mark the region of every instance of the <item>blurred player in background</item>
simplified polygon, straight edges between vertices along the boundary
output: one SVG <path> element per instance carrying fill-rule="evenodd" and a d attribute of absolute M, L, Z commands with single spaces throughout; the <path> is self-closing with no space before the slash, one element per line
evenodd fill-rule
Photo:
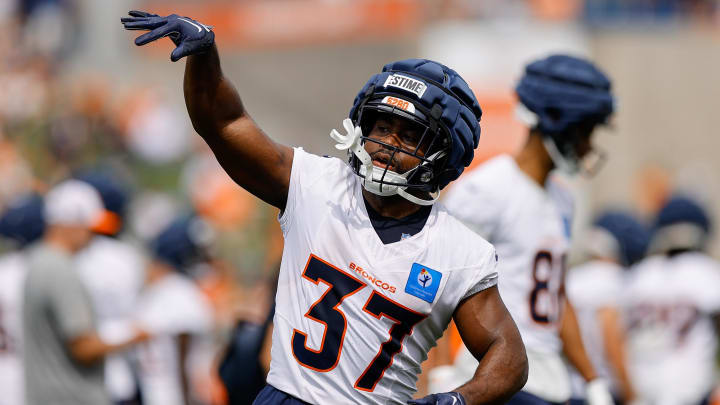
<path fill-rule="evenodd" d="M 272 343 L 272 318 L 274 314 L 274 293 L 265 320 L 243 319 L 238 320 L 231 334 L 230 340 L 226 349 L 219 367 L 219 374 L 227 392 L 229 405 L 250 405 L 266 384 L 266 377 L 270 367 L 270 351 Z M 270 287 L 274 292 L 278 283 L 276 278 Z M 263 307 L 263 302 L 255 302 L 256 306 Z"/>
<path fill-rule="evenodd" d="M 23 405 L 25 396 L 22 360 L 22 333 L 21 316 L 22 290 L 27 268 L 24 250 L 42 236 L 44 230 L 43 205 L 41 197 L 33 194 L 17 199 L 7 206 L 0 219 L 0 245 L 10 246 L 0 258 L 0 405 Z"/>
<path fill-rule="evenodd" d="M 628 331 L 630 370 L 640 400 L 648 404 L 686 405 L 707 403 L 712 390 L 718 379 L 717 369 L 718 331 L 720 324 L 720 264 L 705 253 L 706 244 L 711 228 L 710 220 L 702 207 L 690 198 L 677 196 L 670 199 L 657 215 L 649 250 L 651 255 L 632 270 L 625 296 L 625 302 L 629 325 Z"/>
<path fill-rule="evenodd" d="M 569 270 L 566 282 L 567 296 L 574 305 L 586 350 L 598 375 L 610 384 L 612 394 L 616 400 L 622 403 L 632 403 L 636 397 L 627 369 L 626 342 L 621 307 L 621 300 L 624 284 L 624 271 L 644 257 L 649 237 L 649 233 L 645 226 L 628 213 L 621 211 L 608 211 L 597 217 L 592 226 L 581 239 L 580 243 L 586 262 Z M 573 403 L 582 404 L 585 396 L 585 381 L 575 370 L 571 370 L 573 394 Z"/>
<path fill-rule="evenodd" d="M 610 401 L 607 389 L 594 370 L 583 348 L 574 311 L 565 296 L 563 288 L 572 217 L 572 200 L 568 193 L 549 177 L 554 168 L 571 174 L 583 170 L 595 170 L 586 157 L 592 153 L 591 137 L 596 126 L 604 124 L 613 112 L 614 104 L 610 82 L 603 72 L 586 60 L 564 55 L 553 55 L 529 64 L 517 87 L 519 117 L 530 127 L 527 142 L 517 157 L 501 155 L 492 159 L 459 180 L 449 192 L 445 201 L 451 213 L 496 246 L 501 261 L 499 286 L 502 296 L 519 328 L 528 353 L 529 377 L 526 386 L 508 403 L 519 404 L 563 403 L 570 398 L 570 380 L 562 358 L 563 353 L 588 382 L 588 399 L 591 404 L 606 404 Z M 459 372 L 455 382 L 465 381 L 472 374 Z M 458 361 L 475 362 L 462 350 Z"/>
<path fill-rule="evenodd" d="M 102 340 L 97 331 L 97 324 L 88 291 L 79 278 L 74 261 L 75 255 L 90 242 L 93 236 L 92 228 L 98 224 L 104 212 L 100 196 L 89 184 L 76 180 L 66 180 L 53 188 L 45 197 L 44 215 L 47 226 L 43 239 L 28 252 L 26 280 L 24 286 L 22 310 L 24 345 L 24 363 L 26 387 L 26 404 L 31 405 L 63 404 L 72 405 L 101 405 L 110 403 L 104 384 L 103 359 L 109 354 L 126 348 L 149 337 L 144 331 L 137 330 L 126 340 L 116 343 L 108 343 Z"/>
<path fill-rule="evenodd" d="M 403 404 L 412 398 L 421 363 L 453 317 L 470 351 L 481 360 L 475 378 L 455 390 L 410 402 L 417 404 L 454 404 L 500 402 L 516 392 L 525 382 L 526 358 L 519 334 L 496 289 L 496 257 L 493 247 L 456 221 L 440 205 L 433 205 L 440 190 L 457 177 L 471 161 L 479 139 L 480 108 L 470 88 L 456 72 L 433 61 L 413 59 L 387 64 L 381 73 L 373 76 L 359 93 L 344 124 L 346 134 L 330 133 L 338 149 L 349 151 L 350 164 L 334 158 L 324 158 L 271 141 L 252 120 L 230 82 L 223 76 L 212 29 L 196 21 L 175 15 L 164 17 L 134 10 L 122 21 L 126 29 L 152 30 L 135 39 L 139 46 L 169 35 L 177 47 L 170 54 L 174 62 L 187 55 L 184 87 L 186 104 L 195 129 L 210 146 L 223 167 L 237 183 L 261 199 L 281 209 L 280 221 L 285 241 L 276 297 L 271 365 L 267 384 L 254 403 L 261 404 L 346 403 Z"/>
<path fill-rule="evenodd" d="M 101 197 L 105 210 L 101 223 L 93 229 L 96 234 L 86 248 L 78 254 L 77 263 L 78 273 L 89 291 L 98 322 L 98 332 L 103 340 L 110 342 L 117 342 L 127 339 L 133 332 L 131 320 L 138 295 L 144 279 L 144 260 L 139 250 L 119 237 L 124 224 L 128 192 L 119 181 L 108 173 L 100 171 L 95 171 L 82 174 L 77 178 L 93 186 Z M 110 397 L 115 404 L 131 403 L 137 397 L 137 387 L 127 353 L 117 353 L 108 356 L 105 360 L 105 381 Z"/>
<path fill-rule="evenodd" d="M 209 336 L 213 320 L 212 311 L 206 298 L 186 272 L 207 257 L 207 249 L 212 239 L 212 231 L 207 223 L 197 217 L 191 216 L 178 218 L 159 234 L 152 243 L 153 260 L 149 263 L 145 286 L 140 295 L 136 309 L 137 321 L 154 334 L 152 339 L 137 347 L 142 405 L 193 404 L 192 397 L 194 371 L 209 373 L 209 365 L 202 370 L 203 366 L 192 362 L 198 355 L 203 343 Z"/>

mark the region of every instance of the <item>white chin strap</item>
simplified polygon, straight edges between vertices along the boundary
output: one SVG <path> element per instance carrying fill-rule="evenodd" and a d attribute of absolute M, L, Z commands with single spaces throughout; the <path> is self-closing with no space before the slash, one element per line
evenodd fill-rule
<path fill-rule="evenodd" d="M 376 195 L 383 196 L 387 196 L 398 195 L 415 204 L 427 206 L 432 205 L 439 197 L 439 191 L 435 193 L 431 193 L 431 199 L 429 200 L 419 198 L 411 194 L 406 191 L 407 186 L 401 186 L 407 183 L 407 177 L 412 171 L 403 174 L 399 174 L 373 165 L 372 160 L 370 156 L 362 145 L 362 131 L 360 127 L 354 125 L 351 119 L 347 118 L 342 121 L 346 134 L 340 134 L 335 128 L 331 131 L 330 136 L 334 141 L 338 142 L 334 147 L 339 150 L 349 150 L 358 158 L 361 164 L 359 171 L 359 175 L 364 178 L 362 184 L 364 189 Z M 439 157 L 440 151 L 428 159 L 432 160 Z M 380 183 L 381 181 L 393 183 L 401 185 L 392 185 Z"/>
<path fill-rule="evenodd" d="M 547 136 L 542 137 L 543 144 L 550 157 L 557 169 L 558 169 L 562 172 L 570 175 L 574 175 L 579 172 L 579 168 L 578 163 L 574 161 L 563 156 L 557 147 L 555 143 L 551 138 Z"/>
<path fill-rule="evenodd" d="M 576 162 L 563 156 L 552 139 L 550 137 L 542 135 L 542 140 L 543 144 L 555 167 L 566 174 L 575 175 L 579 170 L 579 166 Z M 536 114 L 525 107 L 522 103 L 518 102 L 516 106 L 515 113 L 516 118 L 530 128 L 533 128 L 538 125 L 539 119 Z"/>

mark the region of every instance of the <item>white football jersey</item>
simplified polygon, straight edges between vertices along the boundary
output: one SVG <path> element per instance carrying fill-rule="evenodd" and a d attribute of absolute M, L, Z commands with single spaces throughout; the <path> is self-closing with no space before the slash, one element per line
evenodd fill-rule
<path fill-rule="evenodd" d="M 10 253 L 0 258 L 0 401 L 0 405 L 22 405 L 24 401 L 24 378 L 22 359 L 22 330 L 21 317 L 22 293 L 26 270 L 24 258 L 21 253 Z"/>
<path fill-rule="evenodd" d="M 551 181 L 543 188 L 521 171 L 512 156 L 500 155 L 483 164 L 457 181 L 448 192 L 444 201 L 450 213 L 495 245 L 501 263 L 499 267 L 500 279 L 498 285 L 500 293 L 518 327 L 527 351 L 529 362 L 529 378 L 524 390 L 552 402 L 562 402 L 570 397 L 569 377 L 561 356 L 561 343 L 558 333 L 564 302 L 564 282 L 565 264 L 569 246 L 572 198 Z M 472 375 L 463 377 L 464 381 Z"/>
<path fill-rule="evenodd" d="M 137 322 L 154 337 L 150 340 L 136 346 L 139 366 L 139 378 L 143 404 L 154 405 L 184 404 L 180 373 L 181 367 L 189 368 L 187 364 L 180 364 L 178 336 L 182 334 L 190 334 L 193 340 L 193 350 L 197 349 L 197 344 L 210 333 L 212 322 L 212 311 L 209 303 L 197 286 L 185 276 L 175 273 L 171 273 L 154 283 L 147 286 L 140 295 L 137 308 Z"/>
<path fill-rule="evenodd" d="M 636 266 L 632 271 L 625 295 L 625 304 L 628 318 L 629 360 L 630 373 L 640 397 L 654 404 L 668 404 L 679 405 L 700 403 L 710 392 L 717 379 L 714 361 L 718 343 L 718 337 L 714 328 L 712 316 L 720 313 L 720 265 L 714 260 L 701 253 L 684 253 L 673 257 L 661 256 L 651 256 Z"/>
<path fill-rule="evenodd" d="M 496 256 L 492 246 L 449 215 L 440 204 L 435 204 L 422 231 L 397 243 L 383 244 L 371 224 L 363 198 L 360 180 L 344 162 L 336 158 L 324 158 L 295 149 L 286 209 L 279 218 L 285 241 L 276 297 L 271 366 L 267 383 L 293 396 L 314 404 L 406 404 L 416 390 L 416 380 L 428 352 L 447 327 L 458 304 L 463 297 L 496 285 Z"/>
<path fill-rule="evenodd" d="M 102 339 L 109 343 L 119 343 L 131 337 L 134 331 L 130 322 L 140 289 L 144 280 L 144 261 L 138 249 L 123 240 L 98 235 L 94 237 L 88 246 L 77 255 L 77 264 L 78 274 L 89 292 L 98 321 L 98 331 Z M 136 385 L 129 361 L 125 353 L 116 353 L 105 357 L 105 383 L 112 400 L 126 400 L 135 395 Z"/>
<path fill-rule="evenodd" d="M 591 261 L 573 268 L 569 271 L 566 281 L 566 292 L 575 310 L 585 348 L 598 376 L 603 378 L 611 384 L 613 392 L 618 392 L 617 380 L 614 371 L 607 359 L 602 327 L 598 319 L 598 311 L 604 308 L 614 308 L 621 311 L 621 301 L 623 282 L 623 269 L 620 265 L 606 261 Z M 577 371 L 572 368 L 571 372 L 573 393 L 573 398 L 583 398 L 585 394 L 585 381 Z"/>

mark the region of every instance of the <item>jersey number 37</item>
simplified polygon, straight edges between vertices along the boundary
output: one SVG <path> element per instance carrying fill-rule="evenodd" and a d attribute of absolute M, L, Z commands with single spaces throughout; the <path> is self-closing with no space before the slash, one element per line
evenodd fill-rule
<path fill-rule="evenodd" d="M 311 254 L 302 277 L 317 286 L 320 281 L 329 286 L 325 293 L 310 308 L 305 316 L 324 325 L 325 330 L 319 351 L 307 347 L 307 334 L 295 328 L 291 341 L 293 354 L 301 365 L 319 372 L 328 372 L 335 368 L 339 360 L 347 327 L 346 315 L 338 308 L 344 299 L 363 289 L 367 285 L 356 278 Z M 381 344 L 376 355 L 355 382 L 354 388 L 365 391 L 373 391 L 387 369 L 392 363 L 394 356 L 401 351 L 404 338 L 412 332 L 412 328 L 426 316 L 403 306 L 374 291 L 364 305 L 363 311 L 378 320 L 385 316 L 394 322 L 389 331 L 389 339 Z"/>

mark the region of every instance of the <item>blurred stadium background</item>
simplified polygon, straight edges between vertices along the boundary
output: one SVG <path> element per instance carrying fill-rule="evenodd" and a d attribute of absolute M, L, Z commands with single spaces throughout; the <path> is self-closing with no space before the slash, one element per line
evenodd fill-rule
<path fill-rule="evenodd" d="M 253 116 L 273 138 L 320 153 L 335 154 L 326 134 L 346 117 L 352 98 L 363 81 L 387 61 L 412 56 L 434 58 L 453 67 L 470 81 L 484 109 L 483 132 L 475 164 L 501 151 L 515 151 L 523 140 L 523 128 L 513 119 L 513 84 L 525 62 L 555 50 L 588 56 L 611 74 L 619 105 L 613 124 L 596 139 L 609 154 L 609 162 L 595 178 L 580 180 L 579 206 L 581 222 L 589 212 L 607 204 L 631 206 L 650 216 L 669 189 L 684 188 L 701 199 L 718 218 L 720 161 L 715 157 L 720 141 L 715 136 L 720 125 L 716 99 L 720 93 L 720 16 L 718 1 L 709 0 L 427 0 L 354 0 L 176 1 L 3 0 L 0 5 L 2 19 L 0 116 L 3 144 L 1 203 L 20 190 L 46 184 L 77 168 L 99 164 L 114 165 L 126 173 L 138 197 L 148 191 L 169 192 L 175 203 L 213 204 L 226 190 L 220 185 L 202 187 L 202 191 L 193 191 L 193 173 L 208 169 L 199 161 L 205 150 L 193 133 L 184 109 L 181 84 L 184 63 L 168 63 L 169 41 L 140 49 L 132 45 L 133 34 L 122 30 L 117 19 L 132 8 L 189 15 L 215 26 L 226 73 L 235 83 Z M 239 207 L 227 203 L 230 212 L 257 205 L 249 198 Z M 239 222 L 248 214 L 224 212 Z M 720 254 L 720 243 L 715 239 L 712 252 Z"/>
<path fill-rule="evenodd" d="M 554 51 L 588 56 L 611 75 L 619 104 L 612 126 L 595 138 L 610 158 L 598 176 L 575 179 L 578 215 L 575 227 L 585 226 L 595 211 L 611 206 L 627 207 L 650 219 L 672 190 L 683 190 L 701 200 L 715 218 L 720 218 L 719 103 L 720 89 L 720 0 L 155 0 L 133 1 L 57 0 L 0 0 L 0 210 L 28 191 L 44 192 L 50 185 L 81 169 L 104 168 L 121 177 L 132 191 L 126 234 L 141 243 L 152 238 L 179 213 L 192 208 L 218 228 L 215 252 L 227 267 L 201 283 L 214 300 L 220 323 L 228 326 L 242 312 L 257 309 L 255 288 L 271 279 L 282 247 L 275 212 L 232 184 L 189 125 L 182 94 L 183 62 L 169 63 L 170 41 L 139 48 L 132 43 L 136 33 L 123 31 L 118 19 L 132 9 L 187 15 L 215 27 L 225 73 L 236 85 L 249 111 L 272 138 L 320 154 L 337 154 L 327 136 L 346 116 L 355 94 L 368 77 L 388 61 L 410 57 L 432 58 L 455 68 L 473 87 L 483 108 L 482 135 L 474 165 L 498 153 L 516 151 L 524 141 L 523 127 L 513 118 L 513 85 L 526 62 Z M 720 256 L 720 238 L 712 238 L 711 253 Z"/>

